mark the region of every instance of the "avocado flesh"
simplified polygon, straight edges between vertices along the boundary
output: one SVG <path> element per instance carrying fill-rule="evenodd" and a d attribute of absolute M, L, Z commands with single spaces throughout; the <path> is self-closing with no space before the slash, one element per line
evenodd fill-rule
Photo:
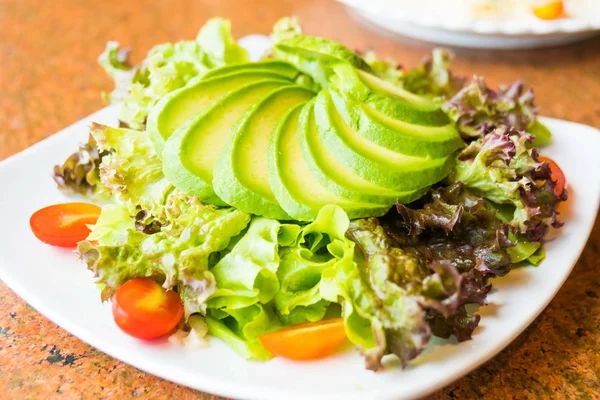
<path fill-rule="evenodd" d="M 366 139 L 351 128 L 340 116 L 333 105 L 327 89 L 324 89 L 316 98 L 314 108 L 315 118 L 320 138 L 330 152 L 353 173 L 374 184 L 399 191 L 416 190 L 430 185 L 444 178 L 449 172 L 453 164 L 453 156 L 447 156 L 438 158 L 420 157 L 411 156 L 384 148 Z"/>
<path fill-rule="evenodd" d="M 393 151 L 400 152 L 407 155 L 436 158 L 446 156 L 463 147 L 464 143 L 457 131 L 453 122 L 440 126 L 426 126 L 408 123 L 388 116 L 361 102 L 355 100 L 329 87 L 328 92 L 337 112 L 350 127 L 366 139 L 380 146 Z"/>
<path fill-rule="evenodd" d="M 251 84 L 230 93 L 212 105 L 208 110 L 197 117 L 191 122 L 181 142 L 180 152 L 182 164 L 191 172 L 209 183 L 213 181 L 213 168 L 219 154 L 226 142 L 229 132 L 239 118 L 243 116 L 249 108 L 274 90 L 286 86 L 292 86 L 289 82 L 270 80 Z"/>
<path fill-rule="evenodd" d="M 276 200 L 270 185 L 267 163 L 267 157 L 271 136 L 280 117 L 290 109 L 311 99 L 316 93 L 298 86 L 277 89 L 250 108 L 231 130 L 226 144 L 218 158 L 214 169 L 213 184 L 215 191 L 220 198 L 228 204 L 247 212 L 275 219 L 290 219 L 289 215 L 280 207 Z"/>
<path fill-rule="evenodd" d="M 224 146 L 230 129 L 251 105 L 275 89 L 292 84 L 288 81 L 282 80 L 267 80 L 251 83 L 229 93 L 220 99 L 211 104 L 208 108 L 185 121 L 167 140 L 163 153 L 163 171 L 174 186 L 186 194 L 198 196 L 200 200 L 210 203 L 220 205 L 225 205 L 215 194 L 212 185 L 212 176 L 215 160 Z"/>
<path fill-rule="evenodd" d="M 294 80 L 301 72 L 294 66 L 286 61 L 278 60 L 264 60 L 257 62 L 251 62 L 226 66 L 208 71 L 202 78 L 203 80 L 238 72 L 245 71 L 266 72 L 278 74 L 287 79 Z"/>
<path fill-rule="evenodd" d="M 256 81 L 268 79 L 283 79 L 281 75 L 272 72 L 250 71 L 242 71 L 209 79 L 196 80 L 190 84 L 163 97 L 153 108 L 148 117 L 146 128 L 158 154 L 162 154 L 162 149 L 164 145 L 164 141 L 170 137 L 174 131 L 190 117 L 206 108 L 214 101 L 235 89 Z"/>
<path fill-rule="evenodd" d="M 299 132 L 300 140 L 303 156 L 313 176 L 331 192 L 339 196 L 358 201 L 368 202 L 380 204 L 392 204 L 398 201 L 405 203 L 415 200 L 423 195 L 427 190 L 426 188 L 414 190 L 400 191 L 377 185 L 355 174 L 334 156 L 327 148 L 320 137 L 314 114 L 314 101 L 306 105 L 307 116 L 301 120 Z"/>
<path fill-rule="evenodd" d="M 322 207 L 329 204 L 335 204 L 343 208 L 351 219 L 360 218 L 368 216 L 382 216 L 390 209 L 391 204 L 374 204 L 366 202 L 356 202 L 336 195 L 328 191 L 311 173 L 303 157 L 298 135 L 299 123 L 299 118 L 306 118 L 307 113 L 303 112 L 304 105 L 300 104 L 281 117 L 272 136 L 268 152 L 268 167 L 271 186 L 276 199 L 288 215 L 297 220 L 308 221 L 314 220 Z"/>
<path fill-rule="evenodd" d="M 302 71 L 313 77 L 314 80 L 324 87 L 329 84 L 329 78 L 332 72 L 334 64 L 343 63 L 367 71 L 371 71 L 370 66 L 359 56 L 353 51 L 349 49 L 337 42 L 327 39 L 319 37 L 306 36 L 302 35 L 284 39 L 276 43 L 273 47 L 274 53 L 279 57 L 289 61 L 296 66 Z"/>
<path fill-rule="evenodd" d="M 412 123 L 424 126 L 445 126 L 451 122 L 448 117 L 440 108 L 438 103 L 425 97 L 416 95 L 366 72 L 361 71 L 346 64 L 335 65 L 331 86 L 358 101 L 362 102 L 391 117 L 408 123 Z"/>
<path fill-rule="evenodd" d="M 188 195 L 195 195 L 204 202 L 220 206 L 228 205 L 215 195 L 211 184 L 207 184 L 205 181 L 189 172 L 182 164 L 180 160 L 180 147 L 181 141 L 186 132 L 184 129 L 177 129 L 165 143 L 162 156 L 163 164 L 163 173 L 173 186 Z"/>

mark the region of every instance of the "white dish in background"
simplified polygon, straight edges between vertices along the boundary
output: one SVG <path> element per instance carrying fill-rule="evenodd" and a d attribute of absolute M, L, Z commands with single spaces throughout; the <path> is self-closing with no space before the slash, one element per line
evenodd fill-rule
<path fill-rule="evenodd" d="M 217 339 L 211 339 L 207 349 L 190 349 L 170 344 L 165 340 L 152 343 L 137 340 L 122 333 L 113 321 L 109 303 L 102 304 L 92 275 L 71 251 L 44 245 L 35 238 L 29 228 L 29 218 L 33 212 L 45 206 L 70 200 L 57 190 L 51 176 L 52 166 L 63 161 L 88 136 L 87 127 L 91 121 L 114 125 L 117 121 L 117 108 L 112 106 L 103 109 L 24 151 L 0 163 L 0 217 L 3 223 L 0 232 L 0 278 L 22 298 L 50 319 L 79 338 L 106 353 L 140 369 L 183 385 L 223 396 L 248 399 L 406 399 L 426 395 L 461 377 L 498 353 L 529 325 L 551 300 L 569 274 L 583 249 L 594 223 L 600 197 L 600 165 L 596 153 L 600 145 L 600 131 L 583 125 L 552 119 L 543 120 L 554 133 L 554 143 L 543 152 L 557 161 L 566 175 L 572 197 L 565 225 L 547 245 L 547 257 L 541 266 L 517 269 L 504 278 L 494 280 L 495 290 L 489 296 L 489 305 L 480 309 L 482 320 L 471 341 L 456 344 L 452 341 L 434 340 L 426 352 L 411 363 L 404 371 L 389 357 L 389 368 L 379 374 L 365 370 L 363 360 L 356 350 L 349 349 L 322 360 L 305 363 L 276 359 L 263 363 L 246 361 Z M 263 48 L 258 42 L 246 40 L 244 44 L 258 50 Z"/>
<path fill-rule="evenodd" d="M 582 40 L 600 34 L 600 13 L 592 15 L 588 19 L 578 18 L 565 18 L 549 21 L 541 20 L 532 16 L 525 18 L 476 20 L 464 17 L 456 18 L 438 13 L 425 13 L 393 5 L 393 0 L 337 0 L 348 6 L 348 10 L 353 16 L 398 35 L 444 45 L 472 48 L 507 49 L 527 49 L 562 45 Z"/>

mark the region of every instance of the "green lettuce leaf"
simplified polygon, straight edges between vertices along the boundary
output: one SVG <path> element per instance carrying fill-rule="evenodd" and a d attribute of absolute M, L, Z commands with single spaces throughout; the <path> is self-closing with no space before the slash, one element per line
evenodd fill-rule
<path fill-rule="evenodd" d="M 303 228 L 295 245 L 280 250 L 281 260 L 277 273 L 281 287 L 274 300 L 278 312 L 284 320 L 296 323 L 320 320 L 325 314 L 328 304 L 323 298 L 320 285 L 322 277 L 325 271 L 333 267 L 343 256 L 346 249 L 346 242 L 345 233 L 347 229 L 347 216 L 341 208 L 333 206 L 325 206 L 320 210 L 315 221 Z"/>
<path fill-rule="evenodd" d="M 123 102 L 119 116 L 120 120 L 125 127 L 140 130 L 144 129 L 147 116 L 154 105 L 161 97 L 184 86 L 192 79 L 202 75 L 208 70 L 224 65 L 248 61 L 248 53 L 233 40 L 230 31 L 230 22 L 219 17 L 208 21 L 200 31 L 195 41 L 183 41 L 158 45 L 152 48 L 139 66 L 131 66 L 128 59 L 128 51 L 120 50 L 118 42 L 109 42 L 104 52 L 99 58 L 99 63 L 115 82 L 115 89 L 108 97 L 109 102 Z"/>
<path fill-rule="evenodd" d="M 210 314 L 206 319 L 210 334 L 221 339 L 226 343 L 237 353 L 246 359 L 265 360 L 271 359 L 274 356 L 266 350 L 259 341 L 258 338 L 261 334 L 281 328 L 282 325 L 274 313 L 271 305 L 256 304 L 248 307 L 226 311 L 210 309 Z"/>
<path fill-rule="evenodd" d="M 98 57 L 98 62 L 107 74 L 114 82 L 115 88 L 111 93 L 107 95 L 107 99 L 112 102 L 122 101 L 126 96 L 129 86 L 134 79 L 137 69 L 131 64 L 130 57 L 131 50 L 126 48 L 121 50 L 119 42 L 109 40 L 103 53 Z"/>
<path fill-rule="evenodd" d="M 348 249 L 347 240 L 344 235 L 347 228 L 347 216 L 340 207 L 326 206 L 319 213 L 315 221 L 303 227 L 295 224 L 282 224 L 278 221 L 255 217 L 245 234 L 211 270 L 216 282 L 217 289 L 208 300 L 209 317 L 208 322 L 211 333 L 223 339 L 244 357 L 260 359 L 270 357 L 257 340 L 258 335 L 291 324 L 321 320 L 326 314 L 329 304 L 321 295 L 320 283 L 324 271 L 333 267 Z"/>
<path fill-rule="evenodd" d="M 279 283 L 276 273 L 279 265 L 278 242 L 278 232 L 281 225 L 278 221 L 264 218 L 254 218 L 251 223 L 249 229 L 228 254 L 223 257 L 211 271 L 215 277 L 217 284 L 217 290 L 211 296 L 208 303 L 209 307 L 228 310 L 243 308 L 259 303 L 268 303 L 275 295 L 279 289 Z"/>
<path fill-rule="evenodd" d="M 137 277 L 151 277 L 168 289 L 177 289 L 182 298 L 186 316 L 199 312 L 206 313 L 206 300 L 216 289 L 215 278 L 209 270 L 221 257 L 220 252 L 226 249 L 232 239 L 245 229 L 250 219 L 249 215 L 241 211 L 233 209 L 218 209 L 213 206 L 203 205 L 195 198 L 176 193 L 169 196 L 165 208 L 168 223 L 163 226 L 160 231 L 153 234 L 147 234 L 136 229 L 134 220 L 126 207 L 118 205 L 105 206 L 97 223 L 91 227 L 89 239 L 78 244 L 78 251 L 81 258 L 95 274 L 98 283 L 104 284 L 102 299 L 107 300 L 124 282 Z"/>
<path fill-rule="evenodd" d="M 454 55 L 445 49 L 437 48 L 433 50 L 431 57 L 427 57 L 415 68 L 402 75 L 401 82 L 403 88 L 417 94 L 434 97 L 451 98 L 460 91 L 464 84 L 464 78 L 453 76 L 450 65 Z"/>
<path fill-rule="evenodd" d="M 272 32 L 270 36 L 275 43 L 280 41 L 286 39 L 302 35 L 302 29 L 297 17 L 285 17 L 280 19 L 274 24 Z"/>
<path fill-rule="evenodd" d="M 383 59 L 378 57 L 375 52 L 369 50 L 364 56 L 365 61 L 371 68 L 373 73 L 374 73 L 381 78 L 386 80 L 389 82 L 399 85 L 404 75 L 400 65 L 393 59 L 389 58 Z"/>
<path fill-rule="evenodd" d="M 327 86 L 333 73 L 333 67 L 340 63 L 349 65 L 366 71 L 371 72 L 371 68 L 364 59 L 355 52 L 335 41 L 320 37 L 300 35 L 283 35 L 274 45 L 272 50 L 275 57 L 285 60 L 295 65 L 298 69 L 312 78 L 315 82 L 323 87 Z"/>
<path fill-rule="evenodd" d="M 541 242 L 533 242 L 529 241 L 525 236 L 519 235 L 510 234 L 509 237 L 515 245 L 507 249 L 508 254 L 511 258 L 512 263 L 517 263 L 528 260 L 533 257 L 533 262 L 538 262 L 537 256 L 534 256 L 542 247 Z M 535 266 L 536 264 L 532 262 Z"/>
<path fill-rule="evenodd" d="M 247 51 L 236 42 L 231 34 L 231 25 L 230 21 L 222 18 L 215 18 L 208 20 L 197 36 L 196 41 L 207 56 L 204 63 L 210 68 L 216 68 L 225 65 L 247 62 L 250 61 Z"/>
<path fill-rule="evenodd" d="M 168 341 L 171 343 L 184 346 L 191 349 L 203 348 L 208 346 L 207 333 L 208 335 L 208 326 L 204 317 L 198 314 L 193 314 L 186 320 L 187 324 L 180 324 L 180 328 L 174 333 L 170 335 Z"/>
<path fill-rule="evenodd" d="M 145 132 L 122 128 L 114 128 L 94 123 L 91 126 L 91 134 L 97 142 L 99 149 L 106 154 L 99 165 L 100 175 L 104 190 L 110 193 L 113 199 L 127 206 L 130 211 L 130 215 L 136 215 L 141 209 L 147 211 L 160 221 L 165 221 L 165 206 L 168 195 L 175 189 L 165 177 L 162 170 L 162 163 Z"/>
<path fill-rule="evenodd" d="M 537 251 L 528 257 L 527 260 L 529 263 L 535 266 L 539 266 L 546 256 L 545 249 L 543 246 L 540 246 Z"/>

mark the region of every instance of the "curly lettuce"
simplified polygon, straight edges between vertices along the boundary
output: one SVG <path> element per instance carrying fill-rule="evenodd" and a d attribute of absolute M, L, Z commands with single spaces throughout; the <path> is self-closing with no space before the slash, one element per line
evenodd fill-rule
<path fill-rule="evenodd" d="M 494 130 L 516 129 L 526 131 L 534 136 L 531 146 L 542 146 L 551 143 L 551 133 L 537 118 L 539 108 L 534 104 L 535 98 L 533 89 L 524 85 L 521 81 L 517 81 L 510 85 L 501 85 L 498 91 L 491 90 L 483 78 L 475 76 L 471 82 L 464 87 L 443 105 L 444 110 L 457 124 L 457 129 L 465 140 L 472 140 L 483 137 Z"/>
<path fill-rule="evenodd" d="M 249 57 L 246 51 L 236 43 L 231 34 L 229 20 L 216 18 L 208 21 L 200 31 L 195 41 L 183 41 L 158 45 L 152 48 L 139 66 L 132 66 L 128 58 L 129 51 L 120 49 L 118 42 L 109 42 L 104 52 L 99 58 L 99 62 L 106 72 L 115 82 L 115 89 L 107 97 L 110 102 L 123 102 L 119 116 L 122 126 L 143 131 L 150 110 L 161 97 L 185 85 L 193 78 L 203 75 L 206 71 L 220 66 L 248 61 Z"/>
<path fill-rule="evenodd" d="M 98 148 L 96 141 L 92 135 L 90 135 L 87 143 L 80 146 L 79 150 L 68 157 L 63 164 L 54 166 L 53 177 L 59 189 L 67 194 L 78 194 L 92 198 L 101 193 L 102 189 L 101 180 L 99 174 L 99 168 L 102 157 L 108 153 Z"/>
<path fill-rule="evenodd" d="M 540 242 L 551 226 L 558 228 L 562 225 L 557 219 L 558 215 L 557 205 L 568 198 L 566 188 L 558 196 L 555 192 L 556 182 L 552 181 L 552 176 L 548 163 L 538 161 L 538 148 L 528 148 L 533 136 L 513 129 L 497 129 L 484 137 L 473 142 L 459 154 L 457 163 L 448 180 L 455 182 L 460 182 L 487 200 L 496 204 L 510 206 L 508 210 L 508 219 L 515 231 L 526 236 L 530 242 Z"/>
<path fill-rule="evenodd" d="M 126 207 L 119 205 L 108 205 L 104 207 L 96 224 L 91 227 L 91 232 L 88 238 L 78 244 L 78 252 L 81 258 L 95 274 L 98 284 L 104 284 L 101 297 L 106 301 L 124 283 L 131 279 L 139 277 L 149 277 L 160 283 L 167 289 L 177 290 L 182 297 L 186 316 L 199 312 L 206 313 L 206 299 L 217 289 L 214 275 L 210 270 L 232 239 L 241 233 L 249 223 L 251 216 L 237 209 L 218 209 L 212 206 L 202 204 L 195 198 L 179 194 L 172 194 L 165 205 L 165 211 L 169 216 L 168 223 L 162 227 L 160 231 L 148 234 L 136 228 L 135 221 Z"/>
<path fill-rule="evenodd" d="M 114 200 L 126 206 L 130 211 L 131 215 L 136 215 L 140 209 L 148 212 L 160 222 L 166 220 L 164 207 L 168 195 L 175 189 L 164 175 L 162 169 L 162 163 L 155 151 L 148 136 L 145 132 L 122 128 L 113 128 L 95 123 L 91 127 L 91 134 L 95 139 L 100 150 L 106 153 L 99 166 L 99 174 L 104 190 L 108 192 Z"/>
<path fill-rule="evenodd" d="M 389 353 L 397 355 L 404 365 L 423 351 L 433 334 L 444 338 L 454 334 L 458 340 L 468 340 L 479 321 L 479 316 L 468 314 L 464 306 L 469 303 L 484 304 L 491 287 L 487 281 L 487 277 L 507 274 L 512 262 L 506 250 L 513 245 L 507 238 L 506 226 L 495 217 L 495 211 L 489 208 L 483 200 L 467 192 L 461 184 L 455 184 L 450 187 L 431 192 L 420 208 L 412 209 L 398 204 L 398 213 L 391 213 L 383 219 L 369 218 L 349 222 L 343 256 L 332 268 L 324 271 L 321 289 L 324 298 L 330 301 L 341 301 L 348 338 L 359 347 L 365 357 L 367 368 L 377 370 L 382 368 L 382 357 Z"/>
<path fill-rule="evenodd" d="M 211 270 L 215 278 L 217 290 L 208 298 L 208 315 L 207 322 L 211 333 L 231 345 L 234 350 L 246 358 L 263 359 L 271 357 L 258 342 L 258 335 L 290 324 L 321 320 L 326 314 L 329 304 L 321 295 L 321 279 L 324 271 L 334 267 L 348 248 L 345 236 L 347 216 L 339 207 L 327 206 L 322 209 L 313 223 L 303 226 L 295 224 L 285 224 L 267 218 L 254 218 L 245 234 Z"/>
<path fill-rule="evenodd" d="M 227 65 L 246 62 L 250 61 L 249 55 L 245 49 L 236 42 L 231 33 L 231 25 L 230 21 L 222 18 L 214 18 L 207 21 L 196 37 L 196 41 L 204 52 L 206 57 L 205 64 L 211 68 L 215 68 Z"/>
<path fill-rule="evenodd" d="M 302 35 L 302 28 L 299 22 L 297 17 L 285 17 L 280 19 L 274 24 L 272 32 L 270 37 L 274 43 L 279 42 L 278 41 Z"/>
<path fill-rule="evenodd" d="M 254 218 L 245 234 L 233 248 L 212 270 L 217 282 L 217 291 L 209 298 L 209 307 L 221 309 L 237 309 L 260 303 L 268 303 L 275 295 L 279 289 L 279 282 L 276 274 L 280 259 L 279 254 L 278 232 L 282 225 L 278 221 L 264 218 Z"/>
<path fill-rule="evenodd" d="M 414 93 L 433 97 L 450 98 L 454 96 L 461 90 L 464 85 L 465 78 L 455 76 L 450 69 L 450 65 L 454 55 L 446 49 L 437 48 L 432 51 L 432 55 L 426 58 L 416 67 L 406 72 L 401 79 L 401 84 L 405 89 Z"/>

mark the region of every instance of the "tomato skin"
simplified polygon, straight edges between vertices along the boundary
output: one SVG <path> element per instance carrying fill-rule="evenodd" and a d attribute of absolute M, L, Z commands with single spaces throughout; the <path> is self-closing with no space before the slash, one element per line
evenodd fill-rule
<path fill-rule="evenodd" d="M 183 305 L 178 293 L 171 290 L 167 291 L 152 279 L 148 278 L 135 278 L 120 286 L 112 299 L 112 309 L 114 320 L 121 330 L 134 337 L 147 340 L 161 337 L 173 330 L 182 318 L 183 312 Z"/>
<path fill-rule="evenodd" d="M 566 180 L 565 176 L 563 172 L 556 162 L 549 158 L 544 156 L 539 156 L 538 159 L 541 162 L 548 162 L 549 166 L 552 176 L 552 181 L 556 183 L 555 190 L 555 196 L 560 197 L 562 193 L 566 186 Z"/>
<path fill-rule="evenodd" d="M 329 354 L 339 345 L 345 341 L 346 337 L 343 319 L 339 318 L 330 319 L 288 326 L 282 329 L 259 336 L 259 340 L 264 347 L 274 355 L 294 360 L 309 360 L 321 358 Z"/>
<path fill-rule="evenodd" d="M 562 16 L 564 7 L 562 0 L 555 0 L 543 5 L 538 6 L 533 8 L 533 13 L 539 18 L 545 20 L 551 20 L 556 19 Z"/>
<path fill-rule="evenodd" d="M 73 202 L 53 205 L 40 209 L 33 214 L 30 219 L 30 226 L 33 233 L 40 241 L 53 246 L 64 247 L 74 247 L 78 242 L 83 240 L 88 236 L 90 231 L 86 225 L 95 224 L 101 212 L 101 208 L 93 204 L 80 202 Z"/>

